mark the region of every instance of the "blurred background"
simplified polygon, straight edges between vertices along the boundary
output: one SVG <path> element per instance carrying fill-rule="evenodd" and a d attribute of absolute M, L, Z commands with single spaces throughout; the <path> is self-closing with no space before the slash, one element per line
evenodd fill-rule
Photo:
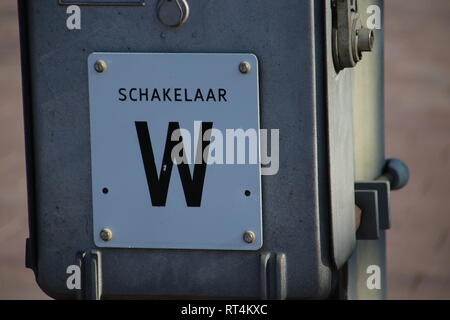
<path fill-rule="evenodd" d="M 393 227 L 388 233 L 388 281 L 389 299 L 450 299 L 450 203 L 450 143 L 450 0 L 385 0 L 386 60 L 386 156 L 405 160 L 410 167 L 412 179 L 407 188 L 393 194 L 391 208 Z M 32 271 L 24 268 L 24 257 L 25 239 L 28 234 L 25 163 L 22 110 L 19 41 L 16 1 L 0 1 L 0 209 L 0 299 L 47 299 L 36 285 Z"/>

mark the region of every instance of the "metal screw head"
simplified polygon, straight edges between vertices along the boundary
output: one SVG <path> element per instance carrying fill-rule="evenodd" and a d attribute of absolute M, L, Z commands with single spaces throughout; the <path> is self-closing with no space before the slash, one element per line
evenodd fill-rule
<path fill-rule="evenodd" d="M 111 241 L 113 236 L 111 229 L 105 228 L 101 230 L 100 234 L 100 238 L 104 241 Z"/>
<path fill-rule="evenodd" d="M 98 60 L 94 65 L 94 68 L 96 72 L 101 73 L 105 72 L 107 70 L 107 66 L 106 62 L 102 60 Z"/>
<path fill-rule="evenodd" d="M 245 61 L 241 62 L 239 66 L 239 70 L 242 74 L 246 74 L 250 72 L 251 70 L 251 65 L 248 61 Z"/>
<path fill-rule="evenodd" d="M 243 236 L 244 241 L 249 244 L 254 243 L 256 240 L 256 234 L 252 231 L 246 231 Z"/>

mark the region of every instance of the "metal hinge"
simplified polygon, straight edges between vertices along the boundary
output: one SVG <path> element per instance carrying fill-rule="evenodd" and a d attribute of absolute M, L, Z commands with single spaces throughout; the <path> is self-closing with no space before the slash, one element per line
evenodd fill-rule
<path fill-rule="evenodd" d="M 346 68 L 353 68 L 362 58 L 362 53 L 372 51 L 374 43 L 374 35 L 373 31 L 363 26 L 358 10 L 358 4 L 357 0 L 332 0 L 333 23 L 332 34 L 333 42 L 333 58 L 336 71 L 340 71 Z"/>

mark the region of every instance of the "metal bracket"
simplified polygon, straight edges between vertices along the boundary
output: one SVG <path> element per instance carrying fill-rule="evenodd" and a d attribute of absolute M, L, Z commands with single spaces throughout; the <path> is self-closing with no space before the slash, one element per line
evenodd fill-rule
<path fill-rule="evenodd" d="M 390 227 L 389 204 L 389 199 L 390 189 L 388 181 L 374 181 L 372 182 L 357 182 L 355 185 L 355 197 L 356 205 L 362 210 L 361 223 L 360 227 L 357 233 L 357 240 L 378 240 L 380 235 L 380 230 L 388 230 Z"/>
<path fill-rule="evenodd" d="M 381 230 L 388 230 L 391 226 L 390 221 L 389 208 L 390 184 L 388 181 L 373 181 L 369 182 L 357 182 L 355 185 L 355 190 L 358 192 L 363 192 L 367 190 L 376 193 L 376 202 L 378 210 L 379 224 Z M 358 202 L 358 196 L 356 201 Z"/>
<path fill-rule="evenodd" d="M 101 300 L 102 296 L 102 273 L 101 252 L 97 250 L 93 250 L 90 252 L 80 252 L 78 255 L 78 264 L 81 270 L 81 290 L 80 290 L 77 298 L 83 300 Z"/>
<path fill-rule="evenodd" d="M 375 181 L 365 182 L 357 182 L 355 185 L 355 193 L 356 205 L 362 210 L 361 225 L 357 233 L 357 240 L 379 240 L 379 230 L 387 230 L 391 228 L 389 210 L 389 198 L 391 190 L 398 190 L 406 186 L 409 180 L 409 169 L 403 161 L 396 159 L 387 159 L 382 176 Z"/>
<path fill-rule="evenodd" d="M 360 16 L 358 12 L 358 4 L 357 0 L 332 0 L 333 22 L 332 34 L 333 42 L 333 59 L 337 73 L 345 68 L 353 68 L 362 58 L 362 53 L 372 51 L 374 43 L 374 35 L 373 31 L 367 28 L 363 27 Z"/>
<path fill-rule="evenodd" d="M 287 288 L 286 265 L 287 267 L 286 255 L 283 253 L 264 253 L 260 255 L 261 293 L 261 298 L 265 300 L 285 300 L 287 297 Z"/>

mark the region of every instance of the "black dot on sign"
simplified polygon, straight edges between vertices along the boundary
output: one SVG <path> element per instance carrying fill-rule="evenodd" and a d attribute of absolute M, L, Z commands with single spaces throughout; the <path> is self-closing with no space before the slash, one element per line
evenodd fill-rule
<path fill-rule="evenodd" d="M 245 192 L 245 196 L 249 197 L 251 195 L 251 191 L 247 190 Z"/>
<path fill-rule="evenodd" d="M 109 190 L 108 188 L 103 188 L 102 190 L 103 194 L 108 194 Z"/>

